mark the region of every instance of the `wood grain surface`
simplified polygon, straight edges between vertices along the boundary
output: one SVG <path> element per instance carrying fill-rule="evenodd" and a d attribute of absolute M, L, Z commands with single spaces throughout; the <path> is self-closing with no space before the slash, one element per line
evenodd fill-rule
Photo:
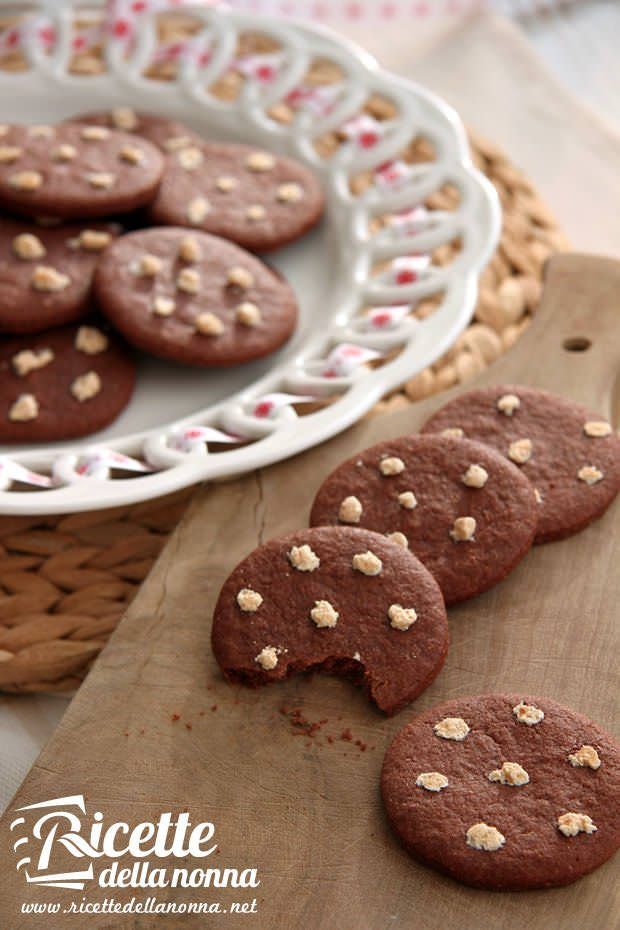
<path fill-rule="evenodd" d="M 0 824 L 0 927 L 15 930 L 44 926 L 49 930 L 88 926 L 94 930 L 161 928 L 251 927 L 269 930 L 379 930 L 396 927 L 435 930 L 491 927 L 542 930 L 616 927 L 613 861 L 571 887 L 535 893 L 487 893 L 463 887 L 413 862 L 391 835 L 381 809 L 378 782 L 383 753 L 393 734 L 417 712 L 447 697 L 493 690 L 521 691 L 561 700 L 613 731 L 618 697 L 617 667 L 620 537 L 617 504 L 603 519 L 574 538 L 534 549 L 505 583 L 449 612 L 452 642 L 446 665 L 436 681 L 414 704 L 389 721 L 381 716 L 362 693 L 343 681 L 318 675 L 255 691 L 224 684 L 211 654 L 209 640 L 212 607 L 220 586 L 234 565 L 261 541 L 306 524 L 312 497 L 325 474 L 346 456 L 378 440 L 415 430 L 446 395 L 390 416 L 369 418 L 330 442 L 295 459 L 238 480 L 202 489 Z M 22 901 L 80 901 L 82 892 L 27 887 L 17 870 L 8 827 L 15 808 L 44 799 L 84 793 L 89 811 L 102 810 L 109 821 L 156 819 L 162 811 L 189 811 L 192 821 L 215 821 L 220 852 L 209 865 L 258 868 L 257 915 L 146 917 L 133 916 L 37 917 L 21 914 Z M 620 361 L 620 264 L 592 257 L 562 256 L 551 261 L 544 300 L 535 321 L 518 345 L 485 374 L 481 382 L 519 381 L 552 389 L 583 402 L 617 422 Z M 158 900 L 222 900 L 223 906 L 255 895 L 241 889 L 161 890 Z M 300 709 L 309 721 L 327 720 L 315 737 L 296 736 L 282 705 Z M 88 901 L 101 900 L 106 892 L 93 885 L 83 893 Z M 592 343 L 586 351 L 567 351 L 564 347 L 584 339 Z M 134 892 L 113 891 L 116 900 L 127 900 Z"/>

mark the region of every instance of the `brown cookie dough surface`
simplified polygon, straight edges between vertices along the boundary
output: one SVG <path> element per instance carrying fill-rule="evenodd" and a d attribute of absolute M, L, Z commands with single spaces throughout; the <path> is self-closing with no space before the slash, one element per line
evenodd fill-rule
<path fill-rule="evenodd" d="M 184 364 L 202 366 L 229 366 L 265 356 L 281 346 L 292 335 L 297 319 L 296 298 L 290 286 L 257 258 L 229 242 L 202 232 L 170 227 L 159 227 L 128 234 L 116 240 L 101 259 L 95 277 L 95 292 L 104 313 L 132 344 L 149 353 Z"/>
<path fill-rule="evenodd" d="M 387 714 L 395 713 L 425 689 L 439 672 L 447 652 L 448 634 L 445 610 L 439 587 L 423 565 L 410 553 L 377 534 L 357 529 L 328 527 L 301 531 L 265 543 L 237 566 L 223 586 L 214 613 L 212 640 L 214 654 L 227 680 L 253 686 L 282 680 L 301 671 L 318 670 L 346 676 L 367 689 L 372 700 Z"/>
<path fill-rule="evenodd" d="M 518 469 L 496 452 L 478 443 L 439 437 L 410 436 L 380 443 L 354 456 L 339 466 L 327 477 L 316 495 L 310 518 L 311 525 L 344 524 L 362 527 L 385 534 L 395 534 L 422 561 L 437 580 L 447 603 L 455 603 L 479 594 L 504 578 L 530 549 L 536 528 L 537 507 L 533 489 Z"/>
<path fill-rule="evenodd" d="M 120 230 L 115 224 L 78 224 L 47 227 L 0 217 L 0 333 L 33 333 L 76 320 L 88 312 L 93 273 L 100 256 Z"/>
<path fill-rule="evenodd" d="M 184 124 L 173 119 L 135 110 L 128 107 L 119 107 L 112 110 L 93 113 L 83 114 L 73 117 L 71 121 L 83 124 L 103 126 L 108 128 L 136 134 L 146 139 L 165 152 L 177 152 L 183 149 L 203 142 L 202 137 Z"/>
<path fill-rule="evenodd" d="M 495 448 L 519 467 L 535 488 L 539 502 L 539 519 L 536 542 L 541 543 L 563 538 L 576 533 L 603 514 L 620 490 L 620 440 L 607 420 L 579 404 L 549 392 L 519 385 L 501 385 L 470 391 L 449 402 L 427 421 L 423 428 L 424 433 L 461 432 L 467 438 L 477 440 Z"/>
<path fill-rule="evenodd" d="M 319 181 L 310 170 L 296 161 L 247 146 L 228 143 L 205 143 L 168 154 L 161 188 L 149 212 L 155 223 L 194 227 L 223 237 L 253 251 L 265 251 L 279 247 L 301 236 L 318 221 L 323 211 L 324 197 Z"/>
<path fill-rule="evenodd" d="M 89 320 L 82 324 L 63 327 L 35 335 L 3 338 L 0 342 L 0 442 L 22 443 L 48 442 L 85 436 L 102 429 L 114 420 L 129 402 L 135 383 L 134 363 L 128 350 L 97 321 Z"/>
<path fill-rule="evenodd" d="M 604 863 L 620 845 L 620 812 L 617 802 L 620 785 L 620 747 L 606 732 L 582 715 L 551 700 L 515 694 L 490 694 L 452 699 L 427 711 L 400 730 L 386 753 L 380 785 L 388 819 L 403 844 L 417 859 L 467 884 L 488 889 L 520 890 L 567 885 Z"/>
<path fill-rule="evenodd" d="M 134 135 L 100 126 L 63 123 L 49 126 L 11 125 L 0 139 L 0 205 L 19 214 L 73 219 L 100 217 L 127 212 L 150 203 L 156 193 L 162 176 L 163 157 L 160 151 L 149 142 Z"/>

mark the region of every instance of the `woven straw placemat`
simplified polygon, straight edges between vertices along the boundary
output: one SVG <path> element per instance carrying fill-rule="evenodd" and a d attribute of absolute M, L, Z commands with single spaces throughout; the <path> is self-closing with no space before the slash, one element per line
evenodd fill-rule
<path fill-rule="evenodd" d="M 16 693 L 72 691 L 78 686 L 119 621 L 185 509 L 193 491 L 189 490 L 131 507 L 54 517 L 0 517 L 0 691 Z M 567 241 L 530 182 L 498 147 L 470 132 L 473 160 L 496 187 L 503 207 L 503 227 L 500 244 L 481 278 L 479 298 L 473 321 L 445 356 L 378 403 L 370 415 L 393 410 L 471 379 L 508 349 L 527 327 L 539 303 L 543 265 L 552 253 L 568 249 Z M 98 48 L 74 60 L 74 71 L 90 73 L 103 69 Z M 176 19 L 170 27 L 162 26 L 162 40 L 186 34 L 189 27 Z M 450 245 L 435 252 L 435 262 L 449 261 L 452 253 Z M 18 70 L 24 63 L 17 57 L 0 65 Z M 367 109 L 380 117 L 382 101 L 369 102 Z M 422 317 L 434 309 L 421 303 L 415 312 Z M 435 205 L 450 207 L 450 191 L 439 192 L 448 202 Z M 223 97 L 236 89 L 225 85 L 220 89 Z M 277 116 L 287 120 L 286 111 Z M 163 80 L 173 75 L 161 73 Z"/>

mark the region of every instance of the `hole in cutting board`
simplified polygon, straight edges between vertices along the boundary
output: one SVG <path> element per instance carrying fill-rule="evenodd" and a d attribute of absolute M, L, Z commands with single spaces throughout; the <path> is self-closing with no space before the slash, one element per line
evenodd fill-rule
<path fill-rule="evenodd" d="M 583 352 L 588 350 L 592 346 L 591 340 L 585 337 L 572 337 L 564 340 L 562 344 L 563 348 L 567 351 L 574 352 Z"/>

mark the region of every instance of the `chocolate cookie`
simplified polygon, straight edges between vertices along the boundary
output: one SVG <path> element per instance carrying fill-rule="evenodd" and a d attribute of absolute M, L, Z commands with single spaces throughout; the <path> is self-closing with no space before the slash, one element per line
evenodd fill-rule
<path fill-rule="evenodd" d="M 465 436 L 493 447 L 519 466 L 535 488 L 539 506 L 538 528 L 535 542 L 542 543 L 567 537 L 577 532 L 602 515 L 620 490 L 620 440 L 609 423 L 595 413 L 572 401 L 542 390 L 518 385 L 501 385 L 469 391 L 449 402 L 427 421 L 422 432 Z"/>
<path fill-rule="evenodd" d="M 109 111 L 84 114 L 72 118 L 71 122 L 76 122 L 81 124 L 96 125 L 136 134 L 148 140 L 165 152 L 176 152 L 194 145 L 200 145 L 203 141 L 202 137 L 183 124 L 175 120 L 153 114 L 136 111 L 128 107 L 119 107 Z"/>
<path fill-rule="evenodd" d="M 535 698 L 519 695 L 490 694 L 449 700 L 416 718 L 399 732 L 386 753 L 380 785 L 389 821 L 406 848 L 421 861 L 469 885 L 498 890 L 522 890 L 567 885 L 605 862 L 620 845 L 620 811 L 617 800 L 620 789 L 620 748 L 607 733 L 585 717 L 547 698 Z"/>
<path fill-rule="evenodd" d="M 387 714 L 395 713 L 425 689 L 440 671 L 449 645 L 445 610 L 438 586 L 424 566 L 410 553 L 380 535 L 368 531 L 343 527 L 304 530 L 270 541 L 254 551 L 232 572 L 222 589 L 214 613 L 212 640 L 214 654 L 228 680 L 254 686 L 284 679 L 298 672 L 316 670 L 338 674 L 365 686 L 372 700 Z"/>
<path fill-rule="evenodd" d="M 359 526 L 391 536 L 410 548 L 436 578 L 448 604 L 461 601 L 481 593 L 504 578 L 529 550 L 536 530 L 537 505 L 532 487 L 516 467 L 505 461 L 502 456 L 478 443 L 439 437 L 410 436 L 380 443 L 345 461 L 328 476 L 316 495 L 310 518 L 311 525 L 346 524 Z"/>
<path fill-rule="evenodd" d="M 194 227 L 219 235 L 253 251 L 267 251 L 283 245 L 301 236 L 318 221 L 323 211 L 324 197 L 320 184 L 312 172 L 300 163 L 243 145 L 203 143 L 168 155 L 162 185 L 150 211 L 153 221 L 161 224 Z"/>
<path fill-rule="evenodd" d="M 64 123 L 54 126 L 9 126 L 0 138 L 0 205 L 12 211 L 30 216 L 73 218 L 108 216 L 127 212 L 151 202 L 158 189 L 163 169 L 163 155 L 153 144 L 134 135 L 98 126 Z"/>
<path fill-rule="evenodd" d="M 95 293 L 105 314 L 132 344 L 151 354 L 185 364 L 203 366 L 229 366 L 267 355 L 282 345 L 293 332 L 297 317 L 296 298 L 290 286 L 259 260 L 233 244 L 201 232 L 178 228 L 160 227 L 131 233 L 120 238 L 108 249 L 99 263 L 95 277 Z"/>
<path fill-rule="evenodd" d="M 65 225 L 47 228 L 0 217 L 0 332 L 21 333 L 34 333 L 78 319 L 88 311 L 93 272 L 101 253 L 118 233 L 119 227 L 113 224 Z"/>
<path fill-rule="evenodd" d="M 46 442 L 85 436 L 100 430 L 113 421 L 129 402 L 135 382 L 135 368 L 129 352 L 97 322 L 87 321 L 83 325 L 58 328 L 38 335 L 4 338 L 0 343 L 0 442 Z"/>

